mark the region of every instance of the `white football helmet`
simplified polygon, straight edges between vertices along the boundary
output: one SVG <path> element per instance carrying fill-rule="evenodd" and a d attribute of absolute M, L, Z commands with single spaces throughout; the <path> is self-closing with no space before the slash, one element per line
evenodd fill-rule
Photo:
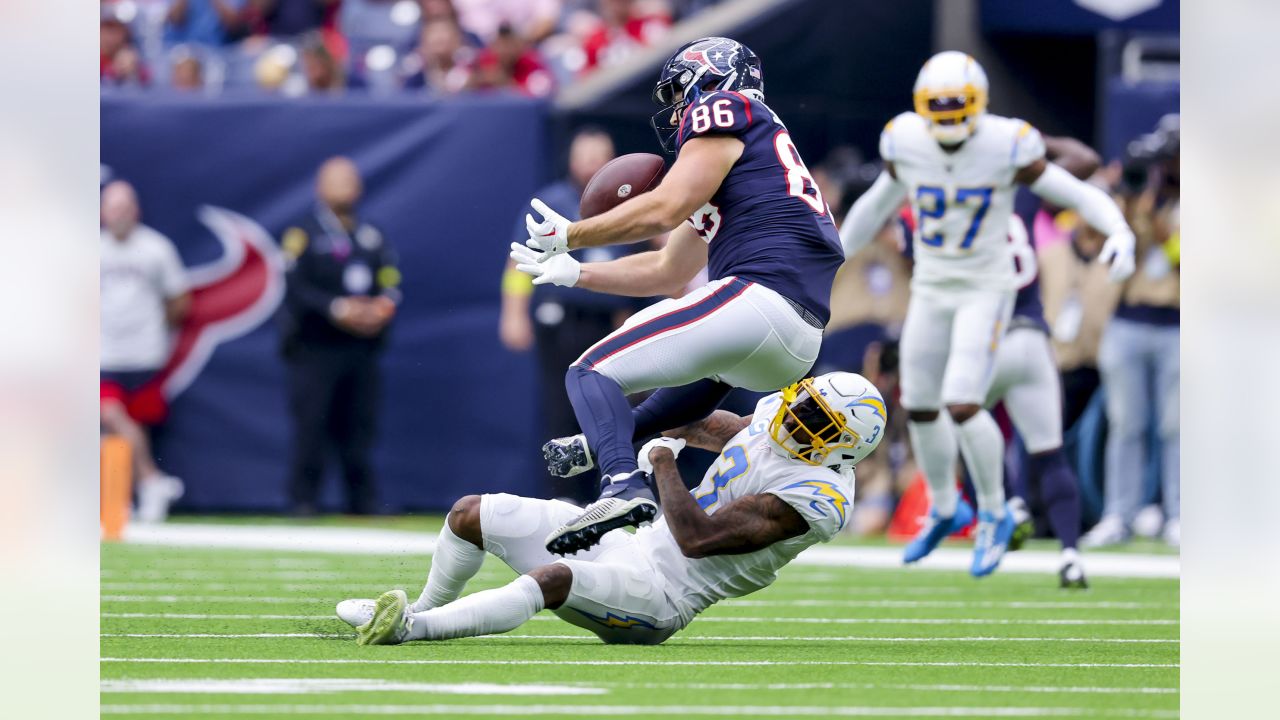
<path fill-rule="evenodd" d="M 956 145 L 968 139 L 975 130 L 978 119 L 986 110 L 988 98 L 988 80 L 981 65 L 969 55 L 956 51 L 944 51 L 933 56 L 925 63 L 917 77 L 914 88 L 914 104 L 916 113 L 927 119 L 932 136 L 942 145 Z"/>
<path fill-rule="evenodd" d="M 777 451 L 811 465 L 829 467 L 838 472 L 851 468 L 875 449 L 884 435 L 888 412 L 882 397 L 872 382 L 857 374 L 846 372 L 834 372 L 803 380 L 781 391 L 782 401 L 768 428 Z"/>

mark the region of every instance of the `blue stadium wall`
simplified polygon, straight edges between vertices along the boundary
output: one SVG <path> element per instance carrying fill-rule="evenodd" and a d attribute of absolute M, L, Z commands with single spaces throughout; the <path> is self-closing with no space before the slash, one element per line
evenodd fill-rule
<path fill-rule="evenodd" d="M 243 215 L 273 238 L 313 207 L 314 170 L 327 156 L 349 155 L 363 171 L 366 183 L 365 217 L 380 226 L 401 257 L 404 299 L 383 361 L 384 383 L 376 462 L 383 511 L 444 509 L 462 493 L 500 491 L 539 495 L 543 492 L 538 466 L 532 365 L 528 356 L 506 352 L 497 341 L 499 283 L 512 224 L 537 186 L 545 180 L 546 110 L 542 104 L 515 98 L 469 98 L 440 103 L 423 100 L 372 100 L 180 99 L 125 95 L 104 97 L 101 107 L 101 158 L 104 178 L 127 179 L 139 189 L 145 222 L 172 239 L 188 266 L 207 265 L 226 252 L 222 239 L 198 219 L 205 205 Z M 161 465 L 187 482 L 180 510 L 278 511 L 284 509 L 290 429 L 276 322 L 262 318 L 216 345 L 189 385 L 172 399 L 171 417 L 155 439 Z M 337 510 L 342 496 L 335 476 L 327 479 L 324 505 Z"/>

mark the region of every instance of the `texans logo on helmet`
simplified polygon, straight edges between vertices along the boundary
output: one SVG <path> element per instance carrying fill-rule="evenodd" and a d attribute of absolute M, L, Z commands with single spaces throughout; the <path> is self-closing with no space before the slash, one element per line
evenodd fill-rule
<path fill-rule="evenodd" d="M 223 254 L 219 260 L 186 270 L 192 296 L 190 312 L 179 331 L 169 358 L 158 376 L 165 398 L 172 398 L 186 389 L 202 370 L 218 344 L 240 337 L 257 327 L 273 314 L 284 295 L 284 262 L 279 249 L 261 226 L 243 215 L 217 207 L 203 206 L 197 212 L 198 219 L 211 230 L 222 246 Z"/>
<path fill-rule="evenodd" d="M 738 51 L 736 43 L 726 39 L 719 39 L 694 45 L 684 51 L 682 59 L 691 62 L 696 62 L 708 67 L 718 74 L 729 74 L 733 68 L 732 62 Z"/>

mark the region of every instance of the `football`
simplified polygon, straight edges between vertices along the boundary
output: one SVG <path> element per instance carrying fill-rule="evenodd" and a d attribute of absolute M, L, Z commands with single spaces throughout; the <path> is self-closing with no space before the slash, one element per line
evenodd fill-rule
<path fill-rule="evenodd" d="M 665 161 L 661 156 L 645 153 L 633 153 L 618 157 L 608 163 L 593 175 L 582 195 L 580 203 L 580 215 L 583 219 L 604 213 L 629 199 L 652 189 L 658 185 L 665 169 Z"/>

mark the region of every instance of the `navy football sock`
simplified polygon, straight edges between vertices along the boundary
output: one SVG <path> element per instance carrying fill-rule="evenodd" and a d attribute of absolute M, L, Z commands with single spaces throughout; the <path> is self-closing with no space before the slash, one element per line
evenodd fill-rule
<path fill-rule="evenodd" d="M 713 379 L 704 379 L 684 386 L 658 389 L 632 411 L 634 420 L 634 439 L 638 441 L 707 417 L 720 405 L 732 389 L 731 385 Z"/>
<path fill-rule="evenodd" d="M 603 482 L 605 476 L 625 474 L 638 469 L 633 448 L 634 422 L 631 408 L 620 386 L 615 382 L 597 372 L 574 364 L 567 370 L 565 381 L 567 393 L 579 424 L 583 431 L 600 470 Z"/>
<path fill-rule="evenodd" d="M 1064 549 L 1071 549 L 1077 546 L 1080 532 L 1081 516 L 1080 494 L 1077 477 L 1067 461 L 1061 448 L 1030 456 L 1032 474 L 1039 480 L 1041 496 L 1046 507 L 1051 528 L 1060 541 Z"/>

